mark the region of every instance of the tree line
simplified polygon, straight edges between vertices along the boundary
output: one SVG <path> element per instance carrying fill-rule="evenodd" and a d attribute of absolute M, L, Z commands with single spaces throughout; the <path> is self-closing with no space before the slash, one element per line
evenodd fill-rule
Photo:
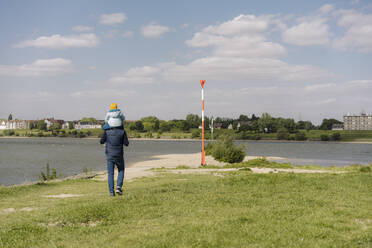
<path fill-rule="evenodd" d="M 267 113 L 263 113 L 259 118 L 253 113 L 251 117 L 242 114 L 236 119 L 232 118 L 216 117 L 214 120 L 214 128 L 227 129 L 232 129 L 241 132 L 245 132 L 249 131 L 255 133 L 277 133 L 279 130 L 284 129 L 290 133 L 294 133 L 298 130 L 331 130 L 334 124 L 342 124 L 342 122 L 335 119 L 324 119 L 320 125 L 315 125 L 310 121 L 296 121 L 291 118 L 273 117 Z M 133 122 L 125 122 L 125 127 L 131 131 L 146 132 L 163 132 L 178 131 L 187 132 L 191 129 L 198 129 L 201 125 L 201 117 L 195 114 L 188 114 L 185 119 L 175 119 L 167 121 L 158 118 L 154 116 L 149 116 Z M 205 129 L 208 130 L 211 128 L 211 117 L 205 117 Z"/>

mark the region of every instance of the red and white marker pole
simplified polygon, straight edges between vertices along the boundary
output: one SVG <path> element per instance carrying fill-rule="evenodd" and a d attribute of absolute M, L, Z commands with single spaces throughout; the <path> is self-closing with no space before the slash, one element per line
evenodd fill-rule
<path fill-rule="evenodd" d="M 200 80 L 200 82 L 202 89 L 202 152 L 201 165 L 204 166 L 205 164 L 205 151 L 204 146 L 205 148 L 204 143 L 204 85 L 206 81 L 207 80 Z"/>

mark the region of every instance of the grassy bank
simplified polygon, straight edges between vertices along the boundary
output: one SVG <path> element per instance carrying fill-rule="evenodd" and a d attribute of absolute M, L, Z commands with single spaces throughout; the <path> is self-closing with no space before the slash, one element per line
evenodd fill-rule
<path fill-rule="evenodd" d="M 372 247 L 372 173 L 355 172 L 342 174 L 294 174 L 290 173 L 268 174 L 254 174 L 248 171 L 223 172 L 223 177 L 208 175 L 192 175 L 162 174 L 155 178 L 142 178 L 125 184 L 124 196 L 108 198 L 106 182 L 101 182 L 84 179 L 39 185 L 4 188 L 0 188 L 0 247 L 239 247 Z M 63 194 L 81 195 L 73 198 L 48 198 L 43 196 Z"/>

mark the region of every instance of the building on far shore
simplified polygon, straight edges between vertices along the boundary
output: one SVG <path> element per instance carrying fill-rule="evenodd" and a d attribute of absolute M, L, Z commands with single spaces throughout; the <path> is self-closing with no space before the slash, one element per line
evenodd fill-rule
<path fill-rule="evenodd" d="M 97 120 L 97 122 L 78 122 L 75 126 L 76 129 L 98 129 L 102 128 L 102 126 L 104 123 L 105 122 L 101 120 Z"/>
<path fill-rule="evenodd" d="M 29 129 L 30 125 L 33 121 L 21 120 L 4 120 L 0 121 L 0 130 L 15 129 Z"/>
<path fill-rule="evenodd" d="M 336 130 L 341 131 L 339 130 L 344 130 L 344 125 L 342 124 L 333 124 L 332 126 L 332 130 Z"/>
<path fill-rule="evenodd" d="M 344 130 L 372 130 L 372 115 L 369 115 L 365 113 L 361 113 L 360 115 L 352 115 L 350 114 L 346 115 L 343 117 L 344 121 Z"/>

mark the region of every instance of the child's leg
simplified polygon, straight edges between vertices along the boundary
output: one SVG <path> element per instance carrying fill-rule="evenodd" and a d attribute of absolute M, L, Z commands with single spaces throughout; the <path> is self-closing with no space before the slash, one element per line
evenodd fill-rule
<path fill-rule="evenodd" d="M 104 130 L 106 130 L 111 128 L 107 122 L 102 126 L 103 131 Z"/>

